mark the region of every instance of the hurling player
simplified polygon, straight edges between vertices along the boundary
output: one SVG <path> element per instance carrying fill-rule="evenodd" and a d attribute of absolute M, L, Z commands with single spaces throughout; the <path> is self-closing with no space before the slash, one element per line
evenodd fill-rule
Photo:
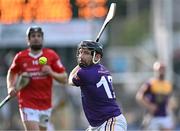
<path fill-rule="evenodd" d="M 167 130 L 169 131 L 173 129 L 174 125 L 172 117 L 169 114 L 168 110 L 168 106 L 171 94 L 172 94 L 172 86 L 170 82 L 166 80 L 165 79 L 165 70 L 166 68 L 164 64 L 160 62 L 155 62 L 153 67 L 155 74 L 155 76 L 149 80 L 149 81 L 142 85 L 142 86 L 138 91 L 136 96 L 137 100 L 142 106 L 146 108 L 150 119 L 146 121 L 145 125 L 148 130 Z M 146 118 L 147 120 L 148 118 L 148 117 Z"/>
<path fill-rule="evenodd" d="M 37 26 L 33 26 L 27 29 L 27 42 L 28 48 L 16 54 L 10 67 L 8 71 L 7 80 L 7 86 L 8 92 L 11 96 L 15 96 L 17 94 L 18 98 L 19 108 L 21 117 L 25 130 L 46 130 L 47 123 L 51 114 L 52 106 L 52 84 L 54 79 L 60 83 L 67 83 L 67 76 L 65 68 L 61 62 L 61 60 L 57 53 L 51 49 L 47 48 L 43 48 L 43 42 L 44 34 L 42 28 Z M 30 81 L 27 86 L 18 92 L 15 89 L 15 81 L 18 76 L 24 72 L 27 72 L 30 78 Z M 43 56 L 48 60 L 46 65 L 39 64 L 38 59 Z"/>
<path fill-rule="evenodd" d="M 70 74 L 69 79 L 69 84 L 77 86 L 80 86 L 82 99 L 83 109 L 85 113 L 85 115 L 90 125 L 87 131 L 126 131 L 127 129 L 127 123 L 125 118 L 123 115 L 121 110 L 116 101 L 116 98 L 114 90 L 112 84 L 112 77 L 109 71 L 101 64 L 100 65 L 100 61 L 103 56 L 103 46 L 99 43 L 93 41 L 89 41 L 85 40 L 87 41 L 82 41 L 79 45 L 77 52 L 77 59 L 78 65 L 74 68 Z"/>

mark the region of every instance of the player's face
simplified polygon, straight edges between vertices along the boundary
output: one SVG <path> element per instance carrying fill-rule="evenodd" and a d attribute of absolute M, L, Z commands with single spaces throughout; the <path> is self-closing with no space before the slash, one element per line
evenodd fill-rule
<path fill-rule="evenodd" d="M 165 77 L 165 67 L 160 67 L 156 70 L 156 74 L 158 78 L 163 80 Z"/>
<path fill-rule="evenodd" d="M 80 48 L 78 53 L 77 60 L 78 64 L 81 66 L 86 67 L 92 64 L 92 57 L 91 50 L 90 50 L 86 48 Z"/>
<path fill-rule="evenodd" d="M 37 32 L 32 32 L 34 33 L 31 33 L 28 40 L 28 44 L 31 49 L 35 51 L 40 50 L 42 49 L 43 43 L 43 37 L 41 33 Z"/>

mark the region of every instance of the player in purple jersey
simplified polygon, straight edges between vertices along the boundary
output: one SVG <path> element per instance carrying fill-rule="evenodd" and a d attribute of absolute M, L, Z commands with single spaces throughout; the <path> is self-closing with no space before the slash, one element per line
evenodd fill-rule
<path fill-rule="evenodd" d="M 78 65 L 74 68 L 70 74 L 69 79 L 69 84 L 77 86 L 80 86 L 81 90 L 83 109 L 84 109 L 85 115 L 90 125 L 87 131 L 126 131 L 127 129 L 127 125 L 126 120 L 121 111 L 120 108 L 116 102 L 116 99 L 114 91 L 112 84 L 112 77 L 109 71 L 101 64 L 100 65 L 100 61 L 103 55 L 103 46 L 99 43 L 92 41 L 91 41 L 85 40 L 87 41 L 82 41 L 79 45 L 77 52 L 77 59 Z"/>
<path fill-rule="evenodd" d="M 153 68 L 154 68 L 155 76 L 155 77 L 151 79 L 147 82 L 142 85 L 142 86 L 138 91 L 136 96 L 137 100 L 142 106 L 146 108 L 148 112 L 148 117 L 144 120 L 148 120 L 144 123 L 147 129 L 150 130 L 168 130 L 168 131 L 172 130 L 174 125 L 173 122 L 173 121 L 169 114 L 168 110 L 168 106 L 171 94 L 172 94 L 172 86 L 170 82 L 165 80 L 165 66 L 163 63 L 159 62 L 155 62 Z"/>

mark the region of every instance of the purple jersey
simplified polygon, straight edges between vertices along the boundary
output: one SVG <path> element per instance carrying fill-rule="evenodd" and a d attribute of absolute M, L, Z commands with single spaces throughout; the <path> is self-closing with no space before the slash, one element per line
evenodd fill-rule
<path fill-rule="evenodd" d="M 84 68 L 79 69 L 78 73 L 76 74 L 78 75 L 73 78 L 73 82 L 76 86 L 80 86 L 81 90 L 82 100 L 83 108 L 86 116 L 91 126 L 95 126 L 93 127 L 99 126 L 107 120 L 112 117 L 113 117 L 117 116 L 121 114 L 121 111 L 117 103 L 116 104 L 115 94 L 113 90 L 112 81 L 112 77 L 110 74 L 110 73 L 103 65 L 99 64 L 97 64 Z"/>
<path fill-rule="evenodd" d="M 155 80 L 157 79 L 153 79 L 151 80 L 147 83 L 148 89 L 145 93 L 145 95 L 150 101 L 156 105 L 157 105 L 158 108 L 154 114 L 154 116 L 166 116 L 167 114 L 167 107 L 169 96 L 170 96 L 172 91 L 172 87 L 170 83 L 169 82 L 164 80 L 165 81 Z"/>

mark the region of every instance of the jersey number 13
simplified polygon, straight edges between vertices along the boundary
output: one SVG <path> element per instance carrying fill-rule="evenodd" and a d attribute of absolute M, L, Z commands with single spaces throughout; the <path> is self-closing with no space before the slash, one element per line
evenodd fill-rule
<path fill-rule="evenodd" d="M 115 98 L 115 94 L 112 88 L 111 90 L 109 85 L 112 85 L 112 76 L 107 76 L 107 78 L 104 76 L 102 76 L 100 80 L 96 85 L 99 89 L 99 87 L 104 87 L 106 93 L 108 97 L 108 98 L 113 99 L 111 98 Z"/>

